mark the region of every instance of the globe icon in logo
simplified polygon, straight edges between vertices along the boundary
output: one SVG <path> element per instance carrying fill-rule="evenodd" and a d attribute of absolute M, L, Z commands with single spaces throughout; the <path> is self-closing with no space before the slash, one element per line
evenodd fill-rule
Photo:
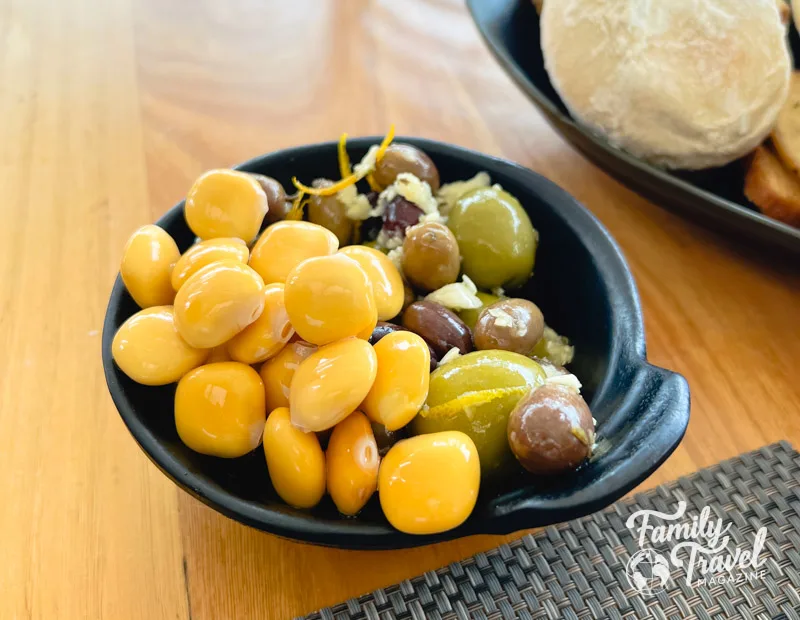
<path fill-rule="evenodd" d="M 626 566 L 626 574 L 631 586 L 637 590 L 640 594 L 651 595 L 665 588 L 670 575 L 670 568 L 666 558 L 652 549 L 646 548 L 637 552 L 631 557 Z"/>

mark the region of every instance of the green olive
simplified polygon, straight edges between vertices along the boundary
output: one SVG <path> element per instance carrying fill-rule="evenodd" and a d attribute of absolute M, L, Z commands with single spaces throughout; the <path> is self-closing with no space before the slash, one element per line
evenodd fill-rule
<path fill-rule="evenodd" d="M 501 298 L 492 294 L 479 291 L 476 294 L 482 305 L 478 308 L 462 310 L 458 312 L 459 316 L 470 329 L 474 330 L 478 318 L 481 312 L 487 307 L 500 300 Z"/>
<path fill-rule="evenodd" d="M 409 425 L 413 435 L 450 430 L 462 431 L 471 437 L 478 451 L 483 476 L 501 473 L 515 462 L 507 438 L 508 417 L 516 405 L 532 388 L 544 385 L 545 373 L 538 363 L 518 353 L 492 350 L 473 352 L 462 356 L 440 367 L 431 374 L 427 404 Z"/>
<path fill-rule="evenodd" d="M 460 198 L 450 213 L 448 223 L 458 242 L 462 258 L 462 270 L 479 288 L 489 290 L 499 287 L 510 289 L 522 287 L 532 275 L 538 235 L 517 199 L 507 192 L 496 187 L 474 189 Z"/>

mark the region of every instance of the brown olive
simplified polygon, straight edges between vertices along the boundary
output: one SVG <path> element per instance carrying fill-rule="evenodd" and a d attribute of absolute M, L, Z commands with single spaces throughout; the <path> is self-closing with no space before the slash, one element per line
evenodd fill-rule
<path fill-rule="evenodd" d="M 339 240 L 340 247 L 348 245 L 352 237 L 354 226 L 353 221 L 347 217 L 344 205 L 334 196 L 310 196 L 307 212 L 309 221 L 324 227 L 334 233 Z M 315 179 L 312 185 L 316 188 L 328 187 L 334 183 L 328 179 Z"/>
<path fill-rule="evenodd" d="M 392 184 L 399 173 L 410 173 L 430 185 L 432 191 L 436 192 L 440 185 L 439 171 L 429 156 L 421 150 L 408 144 L 394 143 L 389 146 L 373 172 L 373 179 L 380 187 L 385 188 Z"/>
<path fill-rule="evenodd" d="M 378 448 L 379 456 L 384 456 L 395 443 L 402 439 L 406 438 L 408 434 L 405 427 L 394 431 L 389 431 L 383 424 L 373 421 L 370 422 L 373 433 Z"/>
<path fill-rule="evenodd" d="M 382 321 L 378 321 L 369 339 L 370 344 L 374 345 L 387 335 L 396 331 L 411 331 L 404 327 L 393 323 Z M 428 344 L 430 355 L 430 367 L 431 373 L 438 366 L 438 358 L 432 347 Z"/>
<path fill-rule="evenodd" d="M 265 223 L 270 224 L 285 219 L 286 215 L 291 208 L 291 202 L 287 201 L 285 191 L 282 185 L 274 178 L 259 174 L 251 174 L 259 184 L 266 195 L 267 199 L 268 211 L 265 217 Z"/>
<path fill-rule="evenodd" d="M 472 351 L 472 337 L 469 329 L 455 313 L 441 305 L 430 301 L 418 301 L 411 304 L 403 314 L 402 319 L 403 326 L 421 336 L 432 348 L 440 360 L 451 348 L 457 348 L 462 355 Z"/>
<path fill-rule="evenodd" d="M 544 331 L 544 318 L 539 308 L 527 299 L 507 298 L 496 302 L 485 308 L 480 314 L 473 330 L 473 336 L 475 347 L 480 350 L 500 349 L 515 352 L 524 355 L 529 355 L 541 339 Z"/>
<path fill-rule="evenodd" d="M 403 197 L 398 195 L 387 203 L 383 217 L 383 230 L 390 235 L 403 236 L 408 228 L 417 224 L 424 213 L 418 206 Z"/>
<path fill-rule="evenodd" d="M 407 231 L 403 246 L 402 265 L 404 273 L 412 285 L 423 292 L 430 292 L 457 280 L 460 269 L 460 255 L 458 245 L 454 235 L 443 223 L 429 222 L 412 227 Z"/>
<path fill-rule="evenodd" d="M 586 458 L 590 457 L 595 437 L 594 422 L 588 406 L 579 393 L 566 386 L 555 384 L 545 384 L 521 399 L 510 415 L 507 430 L 509 444 L 514 454 L 525 469 L 534 474 L 551 475 L 576 469 Z"/>

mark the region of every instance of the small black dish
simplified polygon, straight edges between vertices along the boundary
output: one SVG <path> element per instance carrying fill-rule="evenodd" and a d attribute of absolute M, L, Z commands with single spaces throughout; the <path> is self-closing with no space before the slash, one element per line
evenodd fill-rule
<path fill-rule="evenodd" d="M 528 476 L 519 479 L 520 486 L 507 491 L 485 487 L 473 515 L 459 528 L 434 536 L 410 536 L 390 528 L 374 496 L 357 520 L 341 517 L 328 497 L 313 511 L 296 510 L 284 504 L 272 490 L 261 447 L 241 459 L 225 460 L 195 454 L 180 442 L 173 421 L 174 385 L 156 388 L 136 384 L 122 373 L 112 361 L 110 346 L 117 328 L 138 309 L 118 276 L 111 295 L 103 329 L 103 360 L 108 388 L 126 426 L 153 462 L 179 486 L 214 509 L 245 524 L 287 538 L 335 547 L 381 549 L 409 547 L 476 534 L 503 534 L 571 519 L 597 511 L 619 498 L 652 473 L 678 445 L 686 429 L 689 415 L 689 389 L 682 376 L 647 364 L 642 317 L 634 282 L 617 245 L 599 222 L 561 188 L 529 170 L 509 162 L 439 142 L 410 138 L 397 138 L 425 149 L 438 166 L 443 182 L 468 178 L 483 170 L 520 200 L 540 234 L 535 275 L 523 294 L 538 303 L 553 328 L 571 338 L 578 352 L 571 368 L 584 383 L 584 393 L 598 422 L 598 454 L 575 474 L 543 484 Z M 238 169 L 271 175 L 288 187 L 293 174 L 305 181 L 321 176 L 338 178 L 337 145 L 333 142 L 285 149 L 245 162 Z M 181 202 L 157 222 L 174 237 L 182 251 L 191 246 L 193 235 L 184 221 Z M 348 151 L 356 162 L 378 138 L 360 138 L 348 142 Z"/>
<path fill-rule="evenodd" d="M 572 120 L 552 85 L 545 69 L 539 34 L 539 16 L 530 0 L 466 0 L 473 18 L 483 38 L 501 66 L 540 110 L 554 128 L 593 162 L 623 183 L 651 200 L 694 218 L 712 228 L 721 229 L 755 244 L 762 249 L 777 250 L 792 256 L 800 255 L 800 230 L 761 214 L 746 199 L 743 192 L 745 166 L 740 160 L 723 167 L 691 172 L 667 171 L 648 164 L 617 148 Z M 794 57 L 800 57 L 800 41 L 792 28 L 790 41 Z"/>

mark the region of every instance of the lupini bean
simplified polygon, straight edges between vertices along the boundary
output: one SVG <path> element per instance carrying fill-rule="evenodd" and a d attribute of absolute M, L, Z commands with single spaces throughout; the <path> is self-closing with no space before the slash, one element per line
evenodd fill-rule
<path fill-rule="evenodd" d="M 204 365 L 189 372 L 181 379 L 176 390 L 174 411 L 176 428 L 181 439 L 190 449 L 203 454 L 228 458 L 236 458 L 244 455 L 256 448 L 261 441 L 265 421 L 264 386 L 257 372 L 250 366 L 236 362 L 223 362 Z"/>
<path fill-rule="evenodd" d="M 175 326 L 172 306 L 155 306 L 140 311 L 125 321 L 114 336 L 111 348 L 114 361 L 127 376 L 139 383 L 146 385 L 163 385 L 177 381 L 186 373 L 204 362 L 208 356 L 208 350 L 191 347 L 180 336 Z"/>
<path fill-rule="evenodd" d="M 299 508 L 310 508 L 318 504 L 324 494 L 326 486 L 326 470 L 325 457 L 317 437 L 314 433 L 306 433 L 297 428 L 291 423 L 289 409 L 279 408 L 270 413 L 265 426 L 263 447 L 272 484 L 279 496 L 290 505 Z"/>
<path fill-rule="evenodd" d="M 206 172 L 195 181 L 186 198 L 184 210 L 185 218 L 191 230 L 202 239 L 208 239 L 222 237 L 237 237 L 249 243 L 257 235 L 267 211 L 267 198 L 264 191 L 256 180 L 249 174 L 234 170 L 220 169 Z"/>
<path fill-rule="evenodd" d="M 329 440 L 326 452 L 327 476 L 327 489 L 339 511 L 343 514 L 352 516 L 358 513 L 368 501 L 377 488 L 378 473 L 380 460 L 378 449 L 368 418 L 359 411 L 355 411 L 334 427 Z"/>
<path fill-rule="evenodd" d="M 175 294 L 170 280 L 173 269 L 180 258 L 180 253 L 173 239 L 166 231 L 155 225 L 147 225 L 140 228 L 131 235 L 124 248 L 120 269 L 121 278 L 132 298 L 142 308 L 172 304 Z"/>
<path fill-rule="evenodd" d="M 213 348 L 227 341 L 257 319 L 264 308 L 264 285 L 260 276 L 249 267 L 236 260 L 228 259 L 205 266 L 187 279 L 176 295 L 174 312 L 176 325 L 181 335 L 190 345 L 200 348 Z"/>
<path fill-rule="evenodd" d="M 474 509 L 478 494 L 481 468 L 475 444 L 466 434 L 456 431 L 447 431 L 415 437 L 400 441 L 391 448 L 381 463 L 379 474 L 379 493 L 381 505 L 385 516 L 394 527 L 403 532 L 413 534 L 431 534 L 447 531 L 463 523 Z"/>

